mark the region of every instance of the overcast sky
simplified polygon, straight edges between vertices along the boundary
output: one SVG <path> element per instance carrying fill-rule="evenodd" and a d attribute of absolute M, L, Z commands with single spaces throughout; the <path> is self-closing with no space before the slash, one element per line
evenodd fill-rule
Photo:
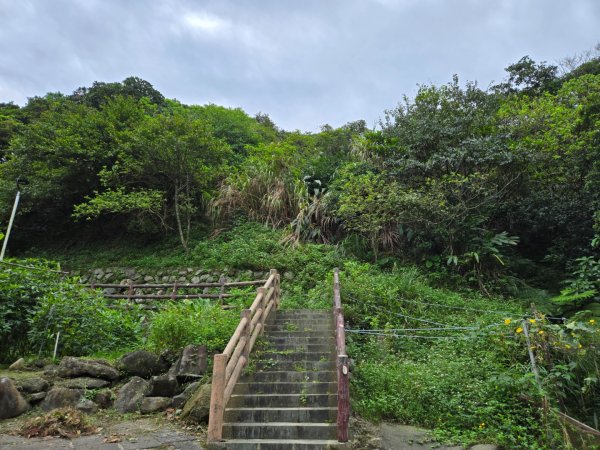
<path fill-rule="evenodd" d="M 593 47 L 600 39 L 600 0 L 213 0 L 0 0 L 0 102 L 11 101 L 23 105 L 28 97 L 58 91 L 69 94 L 79 86 L 90 86 L 93 81 L 121 81 L 132 74 L 147 80 L 166 96 L 190 104 L 212 103 L 242 108 L 250 114 L 267 113 L 282 129 L 316 131 L 323 123 L 338 126 L 352 120 L 365 119 L 371 127 L 386 109 L 395 107 L 405 94 L 414 95 L 418 83 L 447 83 L 456 72 L 462 81 L 475 79 L 483 88 L 504 78 L 504 68 L 524 55 L 554 63 L 561 58 Z"/>

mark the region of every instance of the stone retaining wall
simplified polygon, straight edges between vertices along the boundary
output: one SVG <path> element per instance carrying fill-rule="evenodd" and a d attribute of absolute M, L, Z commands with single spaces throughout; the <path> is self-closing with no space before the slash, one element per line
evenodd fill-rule
<path fill-rule="evenodd" d="M 236 270 L 218 271 L 199 268 L 165 268 L 159 269 L 110 267 L 108 268 L 98 268 L 87 271 L 72 271 L 71 274 L 80 277 L 81 282 L 85 284 L 99 283 L 112 284 L 127 284 L 130 280 L 138 284 L 142 284 L 193 283 L 217 283 L 223 277 L 225 282 L 240 281 L 247 281 L 265 279 L 269 277 L 269 271 L 264 271 Z"/>

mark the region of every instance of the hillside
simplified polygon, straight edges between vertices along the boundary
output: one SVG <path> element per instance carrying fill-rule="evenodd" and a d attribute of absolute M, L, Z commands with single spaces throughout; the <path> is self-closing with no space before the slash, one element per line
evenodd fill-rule
<path fill-rule="evenodd" d="M 555 67 L 524 58 L 508 68 L 506 81 L 485 91 L 474 83 L 421 86 L 416 97 L 387 112 L 374 130 L 359 120 L 336 129 L 326 125 L 315 134 L 280 130 L 266 115 L 248 116 L 244 111 L 212 105 L 187 105 L 166 98 L 146 81 L 132 77 L 120 83 L 97 82 L 70 95 L 57 93 L 31 98 L 25 107 L 0 103 L 0 228 L 5 231 L 15 196 L 15 179 L 22 195 L 8 245 L 8 257 L 0 267 L 0 362 L 8 364 L 19 356 L 51 355 L 58 330 L 62 336 L 59 354 L 117 358 L 130 350 L 174 351 L 191 342 L 207 344 L 210 354 L 221 352 L 250 296 L 239 295 L 227 311 L 208 301 L 165 302 L 157 311 L 109 308 L 100 291 L 91 291 L 60 271 L 86 272 L 115 267 L 169 272 L 190 268 L 240 276 L 276 269 L 282 274 L 282 309 L 331 309 L 332 268 L 340 267 L 349 356 L 353 360 L 351 394 L 355 414 L 373 421 L 386 420 L 431 428 L 439 440 L 464 444 L 488 442 L 512 449 L 599 448 L 561 419 L 560 411 L 597 429 L 600 394 L 598 380 L 600 304 L 600 176 L 600 60 L 594 59 L 561 76 Z"/>

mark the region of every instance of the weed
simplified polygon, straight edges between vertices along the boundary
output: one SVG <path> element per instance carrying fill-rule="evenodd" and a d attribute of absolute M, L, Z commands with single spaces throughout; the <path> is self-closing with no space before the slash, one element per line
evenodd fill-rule
<path fill-rule="evenodd" d="M 298 325 L 291 323 L 286 323 L 284 327 L 285 329 L 285 331 L 292 332 L 297 331 L 299 327 L 298 326 Z"/>
<path fill-rule="evenodd" d="M 302 363 L 296 362 L 293 367 L 294 371 L 299 372 L 305 372 L 306 370 L 306 369 Z"/>

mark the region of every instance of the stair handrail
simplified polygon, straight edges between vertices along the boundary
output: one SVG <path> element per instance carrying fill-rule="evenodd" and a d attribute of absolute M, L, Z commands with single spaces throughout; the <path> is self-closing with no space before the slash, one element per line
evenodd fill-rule
<path fill-rule="evenodd" d="M 272 309 L 279 307 L 281 299 L 280 275 L 276 269 L 270 269 L 270 275 L 263 286 L 257 289 L 257 294 L 250 308 L 242 311 L 240 321 L 222 354 L 214 354 L 210 409 L 207 438 L 208 442 L 222 441 L 223 419 L 226 405 L 229 400 L 242 371 L 248 362 L 249 356 L 257 338 L 264 331 L 264 324 Z"/>
<path fill-rule="evenodd" d="M 345 330 L 343 310 L 341 303 L 341 293 L 339 275 L 339 268 L 334 268 L 333 316 L 335 328 L 336 342 L 337 364 L 338 397 L 337 426 L 337 438 L 339 442 L 348 442 L 348 430 L 350 411 L 349 386 L 349 376 L 348 357 L 346 353 L 345 336 Z"/>

